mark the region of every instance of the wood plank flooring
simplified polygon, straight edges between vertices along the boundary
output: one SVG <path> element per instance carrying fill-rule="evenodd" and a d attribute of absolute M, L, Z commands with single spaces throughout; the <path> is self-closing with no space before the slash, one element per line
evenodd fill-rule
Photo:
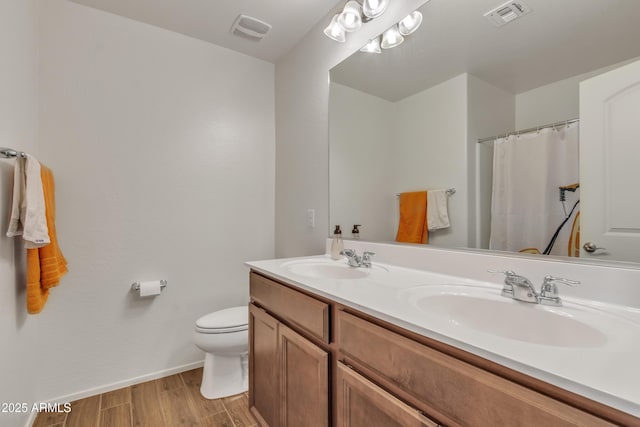
<path fill-rule="evenodd" d="M 202 374 L 202 368 L 170 376 L 71 402 L 71 413 L 39 413 L 32 427 L 173 427 L 177 426 L 236 427 L 250 427 L 258 425 L 249 410 L 247 393 L 221 399 L 209 400 L 202 397 L 199 391 Z"/>

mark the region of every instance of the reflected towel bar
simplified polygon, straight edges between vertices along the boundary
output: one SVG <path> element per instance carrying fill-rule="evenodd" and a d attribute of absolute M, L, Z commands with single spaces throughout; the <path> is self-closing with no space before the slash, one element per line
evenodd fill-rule
<path fill-rule="evenodd" d="M 23 158 L 27 156 L 24 154 L 26 153 L 17 151 L 11 148 L 0 147 L 0 158 L 14 158 L 19 157 Z"/>
<path fill-rule="evenodd" d="M 450 189 L 446 189 L 445 191 L 448 196 L 450 196 L 456 193 L 456 189 L 454 188 L 448 188 Z M 396 193 L 396 197 L 399 197 L 401 193 Z"/>

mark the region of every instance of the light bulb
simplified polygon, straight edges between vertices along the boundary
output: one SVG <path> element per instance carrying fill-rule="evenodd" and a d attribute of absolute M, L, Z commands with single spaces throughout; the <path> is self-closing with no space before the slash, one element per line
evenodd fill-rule
<path fill-rule="evenodd" d="M 404 37 L 399 33 L 397 26 L 393 26 L 384 32 L 382 37 L 381 48 L 384 49 L 389 49 L 395 47 L 399 45 L 404 41 Z"/>
<path fill-rule="evenodd" d="M 362 6 L 363 14 L 367 17 L 372 19 L 381 16 L 384 12 L 388 6 L 389 0 L 364 0 Z"/>
<path fill-rule="evenodd" d="M 423 16 L 420 11 L 414 11 L 399 22 L 398 27 L 400 34 L 405 36 L 410 34 L 416 31 L 421 25 Z"/>
<path fill-rule="evenodd" d="M 411 15 L 406 16 L 400 23 L 407 27 L 413 27 L 414 23 L 413 16 Z"/>
<path fill-rule="evenodd" d="M 381 52 L 380 43 L 380 39 L 381 38 L 377 37 L 375 38 L 370 40 L 364 47 L 359 50 L 362 52 L 371 53 L 375 53 L 380 54 Z"/>
<path fill-rule="evenodd" d="M 336 41 L 340 42 L 344 42 L 346 38 L 344 29 L 338 24 L 338 15 L 335 15 L 332 19 L 330 23 L 324 30 L 324 34 L 328 37 Z"/>
<path fill-rule="evenodd" d="M 361 28 L 362 24 L 361 11 L 360 5 L 356 0 L 352 0 L 347 2 L 342 12 L 338 16 L 337 23 L 347 32 L 351 32 L 356 31 Z"/>

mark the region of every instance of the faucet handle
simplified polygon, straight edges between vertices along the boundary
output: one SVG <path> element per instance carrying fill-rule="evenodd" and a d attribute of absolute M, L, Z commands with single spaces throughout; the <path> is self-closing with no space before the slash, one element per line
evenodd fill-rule
<path fill-rule="evenodd" d="M 355 250 L 351 249 L 344 249 L 340 251 L 340 254 L 348 257 L 352 257 L 356 255 L 356 254 Z"/>
<path fill-rule="evenodd" d="M 362 261 L 362 266 L 367 267 L 371 267 L 371 257 L 375 255 L 375 253 L 370 251 L 365 251 L 363 253 L 361 261 Z"/>
<path fill-rule="evenodd" d="M 516 274 L 514 271 L 508 270 L 487 270 L 487 272 L 494 274 L 505 274 L 505 276 L 509 277 L 516 276 Z"/>
<path fill-rule="evenodd" d="M 577 281 L 548 275 L 544 277 L 543 283 L 541 287 L 540 296 L 543 297 L 556 298 L 560 294 L 556 285 L 558 283 L 574 287 L 581 283 Z"/>
<path fill-rule="evenodd" d="M 579 281 L 547 275 L 544 278 L 543 286 L 555 283 L 561 283 L 570 286 L 574 287 L 580 284 L 581 282 Z"/>
<path fill-rule="evenodd" d="M 540 296 L 540 303 L 547 305 L 560 306 L 563 304 L 559 296 L 559 292 L 556 283 L 564 284 L 570 286 L 575 286 L 581 283 L 578 281 L 546 275 L 544 278 L 543 284 L 541 285 Z"/>

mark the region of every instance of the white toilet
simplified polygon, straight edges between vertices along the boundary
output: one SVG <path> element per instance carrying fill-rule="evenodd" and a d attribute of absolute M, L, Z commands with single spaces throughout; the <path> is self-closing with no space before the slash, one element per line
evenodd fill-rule
<path fill-rule="evenodd" d="M 205 352 L 205 358 L 202 382 L 200 390 L 202 395 L 208 399 L 212 399 L 230 396 L 247 390 L 248 382 L 248 306 L 240 306 L 225 309 L 208 314 L 199 318 L 196 322 L 194 338 L 195 345 Z"/>

